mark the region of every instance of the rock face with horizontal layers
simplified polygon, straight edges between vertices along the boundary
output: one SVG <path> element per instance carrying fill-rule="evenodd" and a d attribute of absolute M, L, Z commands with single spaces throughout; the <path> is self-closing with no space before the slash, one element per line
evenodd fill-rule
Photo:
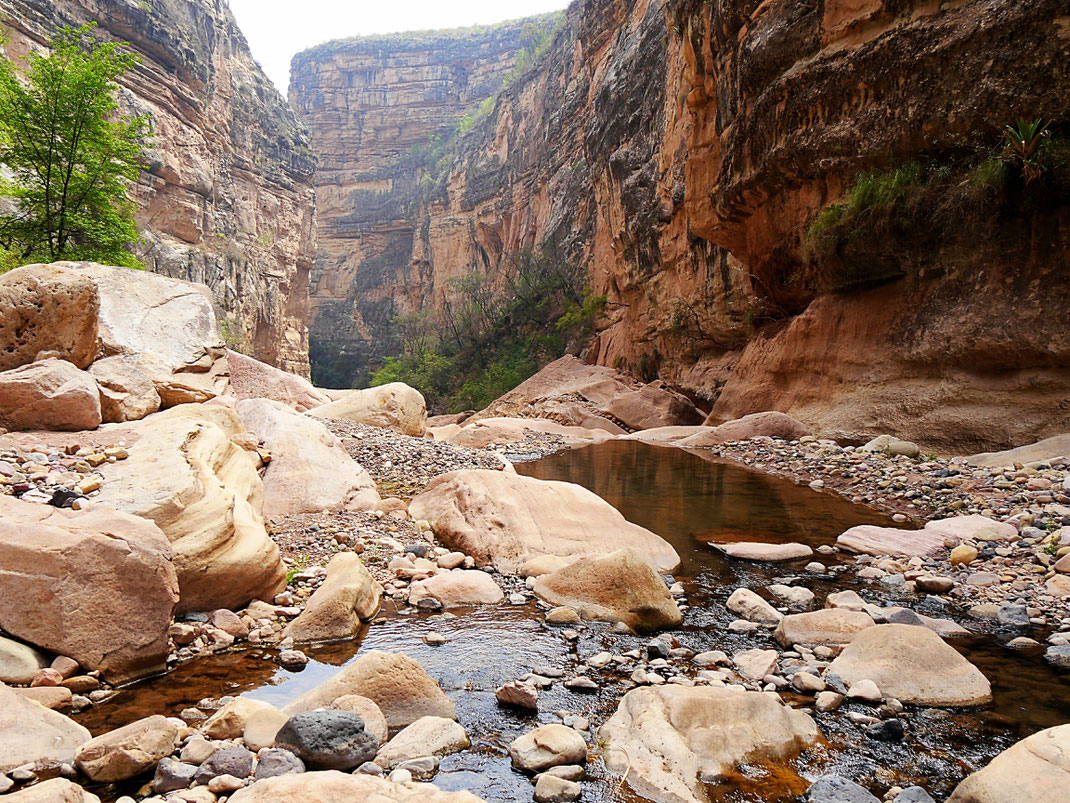
<path fill-rule="evenodd" d="M 403 383 L 390 383 L 385 385 L 366 389 L 340 392 L 340 397 L 334 401 L 313 409 L 312 414 L 319 418 L 339 419 L 392 430 L 407 435 L 420 437 L 424 435 L 427 416 L 426 403 L 421 393 Z"/>
<path fill-rule="evenodd" d="M 567 355 L 555 361 L 472 417 L 472 421 L 494 417 L 546 418 L 567 425 L 597 429 L 615 425 L 630 431 L 677 425 L 694 425 L 702 423 L 703 415 L 687 398 L 660 383 L 645 384 L 622 372 L 602 366 L 585 364 L 574 356 Z"/>
<path fill-rule="evenodd" d="M 72 0 L 62 3 L 42 3 L 31 0 L 1 0 L 0 9 L 7 25 L 6 53 L 15 60 L 40 47 L 60 28 L 96 21 L 98 37 L 128 42 L 142 59 L 121 81 L 120 102 L 124 111 L 150 116 L 154 142 L 146 154 L 148 167 L 131 190 L 143 239 L 136 252 L 151 271 L 208 285 L 216 305 L 224 311 L 230 340 L 243 344 L 258 359 L 307 377 L 308 279 L 315 247 L 313 171 L 315 163 L 306 130 L 255 62 L 228 6 L 211 0 L 164 0 L 160 2 Z"/>
<path fill-rule="evenodd" d="M 726 777 L 740 764 L 758 760 L 787 760 L 818 740 L 817 726 L 806 713 L 787 707 L 775 692 L 740 692 L 725 688 L 670 686 L 634 689 L 623 697 L 615 714 L 598 730 L 607 769 L 626 776 L 627 784 L 640 796 L 665 803 L 699 803 L 707 799 L 702 784 Z"/>
<path fill-rule="evenodd" d="M 928 628 L 903 624 L 884 624 L 865 629 L 858 633 L 829 667 L 829 672 L 838 674 L 848 685 L 863 679 L 874 681 L 882 693 L 908 704 L 940 706 L 964 706 L 979 705 L 992 700 L 990 683 L 977 668 Z"/>
<path fill-rule="evenodd" d="M 150 521 L 101 506 L 75 512 L 0 496 L 0 628 L 19 638 L 77 661 L 85 670 L 98 670 L 110 682 L 117 683 L 164 670 L 168 653 L 168 632 L 179 591 L 170 543 L 158 527 Z"/>
<path fill-rule="evenodd" d="M 55 766 L 73 761 L 78 748 L 91 739 L 89 731 L 69 718 L 21 696 L 4 684 L 0 682 L 0 773 L 4 773 L 26 764 L 36 764 L 40 767 Z"/>
<path fill-rule="evenodd" d="M 285 707 L 284 712 L 292 714 L 329 706 L 344 695 L 358 695 L 369 698 L 380 708 L 391 730 L 396 730 L 407 726 L 423 716 L 435 716 L 456 719 L 455 706 L 418 662 L 403 654 L 371 650 L 356 659 L 336 675 L 303 695 Z"/>
<path fill-rule="evenodd" d="M 180 590 L 179 612 L 237 608 L 254 599 L 270 599 L 285 587 L 285 571 L 276 545 L 266 533 L 262 512 L 264 488 L 251 458 L 230 439 L 245 431 L 236 412 L 221 405 L 182 405 L 130 426 L 137 436 L 122 464 L 104 464 L 101 468 L 105 480 L 97 502 L 154 521 L 171 542 Z"/>
<path fill-rule="evenodd" d="M 1014 801 L 1056 801 L 1065 796 L 1070 780 L 1070 724 L 1042 730 L 1018 742 L 998 755 L 985 767 L 969 776 L 959 784 L 946 803 L 1010 803 Z"/>
<path fill-rule="evenodd" d="M 293 410 L 280 402 L 263 399 L 248 399 L 237 402 L 236 409 L 245 427 L 263 442 L 272 455 L 263 477 L 264 489 L 263 515 L 268 518 L 291 514 L 346 510 L 358 511 L 371 509 L 380 499 L 374 482 L 366 470 L 350 457 L 339 440 L 321 422 Z"/>
<path fill-rule="evenodd" d="M 542 574 L 532 588 L 539 597 L 553 605 L 571 607 L 587 618 L 624 623 L 638 632 L 649 632 L 681 624 L 682 616 L 663 579 L 639 552 L 626 548 L 603 557 L 581 558 L 570 565 L 548 574 Z"/>
<path fill-rule="evenodd" d="M 358 631 L 362 621 L 372 618 L 379 609 L 382 589 L 355 552 L 342 552 L 333 557 L 327 566 L 327 577 L 308 600 L 303 611 L 284 629 L 283 636 L 291 638 L 296 642 L 310 642 L 327 641 L 353 637 Z"/>
<path fill-rule="evenodd" d="M 282 800 L 305 801 L 309 803 L 347 803 L 351 801 L 367 801 L 371 803 L 483 803 L 481 799 L 466 791 L 445 792 L 430 784 L 402 784 L 365 774 L 349 774 L 336 771 L 319 771 L 279 776 L 257 781 L 248 787 L 238 790 L 230 799 L 231 803 L 276 803 Z"/>
<path fill-rule="evenodd" d="M 528 560 L 543 554 L 562 557 L 605 555 L 623 548 L 633 548 L 659 571 L 672 572 L 679 564 L 679 557 L 668 542 L 646 529 L 627 521 L 616 509 L 583 487 L 570 483 L 540 480 L 492 470 L 462 470 L 438 476 L 409 505 L 411 517 L 429 521 L 437 536 L 448 546 L 472 556 L 479 565 L 490 564 L 513 574 Z"/>
<path fill-rule="evenodd" d="M 472 272 L 492 277 L 526 248 L 549 242 L 560 257 L 590 267 L 592 290 L 608 298 L 593 339 L 573 349 L 599 365 L 627 367 L 647 381 L 659 378 L 713 403 L 714 424 L 769 409 L 786 412 L 822 434 L 864 442 L 881 432 L 961 454 L 1011 445 L 1068 430 L 1061 401 L 1070 395 L 1070 347 L 1060 334 L 1070 325 L 1070 289 L 1053 280 L 1052 266 L 1065 264 L 1069 250 L 1065 196 L 1030 210 L 997 208 L 955 217 L 947 233 L 925 214 L 920 231 L 849 242 L 830 255 L 806 254 L 806 232 L 815 214 L 841 198 L 858 175 L 918 158 L 953 161 L 967 138 L 997 151 L 1000 128 L 1030 107 L 1062 120 L 1070 110 L 1064 87 L 1070 78 L 1061 1 L 977 0 L 962 4 L 774 3 L 726 6 L 695 1 L 580 0 L 536 57 L 488 103 L 463 92 L 422 92 L 431 76 L 468 75 L 472 46 L 406 36 L 321 47 L 296 57 L 291 96 L 325 151 L 328 212 L 321 215 L 315 330 L 324 332 L 320 361 L 331 369 L 368 365 L 396 350 L 395 314 L 435 314 L 460 301 L 454 278 Z M 443 158 L 439 136 L 438 111 L 447 102 L 471 114 Z M 491 54 L 499 33 L 493 29 L 470 34 Z"/>

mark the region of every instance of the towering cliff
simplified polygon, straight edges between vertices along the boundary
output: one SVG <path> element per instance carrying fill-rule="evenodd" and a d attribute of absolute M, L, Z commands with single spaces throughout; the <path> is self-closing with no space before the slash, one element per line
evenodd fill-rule
<path fill-rule="evenodd" d="M 134 190 L 144 240 L 137 251 L 149 270 L 209 285 L 221 311 L 227 339 L 252 356 L 293 372 L 308 376 L 308 281 L 315 248 L 315 198 L 311 180 L 315 165 L 306 130 L 255 62 L 225 0 L 0 0 L 0 15 L 8 32 L 7 53 L 17 59 L 42 46 L 62 26 L 96 21 L 100 35 L 129 42 L 142 61 L 123 81 L 121 101 L 126 110 L 151 117 L 153 142 L 149 167 Z"/>
<path fill-rule="evenodd" d="M 403 149 L 331 215 L 360 222 L 346 231 L 322 223 L 315 300 L 314 335 L 323 324 L 325 358 L 364 359 L 390 348 L 383 319 L 390 312 L 441 308 L 453 292 L 448 279 L 473 270 L 492 272 L 510 253 L 548 240 L 589 268 L 593 288 L 609 301 L 586 358 L 663 378 L 709 401 L 714 421 L 764 409 L 788 410 L 830 434 L 857 439 L 885 429 L 949 450 L 1005 445 L 1070 427 L 1070 348 L 1060 334 L 1069 322 L 1067 199 L 1017 187 L 1005 204 L 974 205 L 963 163 L 998 143 L 1001 126 L 1021 116 L 1070 119 L 1070 17 L 1060 1 L 964 0 L 960 2 L 703 2 L 699 0 L 576 0 L 546 48 L 478 111 L 467 98 L 474 123 L 456 128 L 442 170 L 424 161 L 415 171 L 424 187 L 412 203 L 389 207 Z M 332 61 L 309 53 L 296 58 L 291 96 L 319 141 L 341 135 L 344 122 L 373 114 L 379 131 L 401 132 L 420 111 L 395 99 L 425 67 L 404 68 L 409 50 L 403 39 L 379 42 L 375 58 L 396 68 L 385 75 L 366 74 L 378 92 L 333 94 L 320 88 L 340 80 Z M 848 243 L 806 260 L 806 234 L 813 216 L 840 198 L 863 171 L 890 168 L 917 157 L 933 179 L 896 208 L 894 226 L 868 221 Z M 373 158 L 370 142 L 346 127 L 353 139 L 326 160 L 354 173 Z M 405 229 L 406 235 L 372 254 L 353 243 L 368 232 Z M 435 54 L 447 71 L 452 50 Z"/>

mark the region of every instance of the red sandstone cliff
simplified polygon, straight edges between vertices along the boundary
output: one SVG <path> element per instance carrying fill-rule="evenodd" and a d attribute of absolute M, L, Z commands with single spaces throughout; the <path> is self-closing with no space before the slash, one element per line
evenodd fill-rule
<path fill-rule="evenodd" d="M 255 62 L 225 0 L 61 0 L 0 0 L 0 16 L 8 33 L 7 53 L 15 59 L 42 45 L 59 27 L 96 21 L 102 35 L 126 41 L 141 56 L 141 63 L 125 80 L 121 101 L 130 111 L 151 116 L 154 146 L 149 155 L 150 167 L 134 191 L 145 241 L 138 251 L 149 270 L 205 284 L 212 288 L 229 341 L 259 359 L 308 377 L 308 280 L 315 247 L 313 165 L 307 132 Z"/>
<path fill-rule="evenodd" d="M 327 352 L 361 340 L 352 353 L 366 360 L 389 335 L 388 319 L 398 312 L 439 307 L 450 292 L 447 280 L 474 269 L 489 271 L 518 249 L 551 238 L 590 269 L 592 283 L 610 302 L 587 358 L 662 378 L 709 400 L 715 421 L 765 409 L 783 409 L 837 436 L 860 438 L 885 430 L 948 450 L 1003 445 L 1067 429 L 1069 389 L 1066 207 L 1034 207 L 980 221 L 968 234 L 944 228 L 913 237 L 864 243 L 840 258 L 880 282 L 830 283 L 835 265 L 803 263 L 802 242 L 810 218 L 840 196 L 858 173 L 918 156 L 952 160 L 973 142 L 994 142 L 1002 125 L 1024 114 L 1066 120 L 1070 114 L 1070 18 L 1059 0 L 932 2 L 737 2 L 583 0 L 573 3 L 547 51 L 496 96 L 493 108 L 451 146 L 445 178 L 389 211 L 391 166 L 354 194 L 339 198 L 333 219 L 360 222 L 355 228 L 322 225 L 318 288 L 316 305 L 333 304 Z M 393 69 L 369 76 L 364 93 L 324 91 L 340 77 L 332 58 L 298 56 L 291 95 L 309 123 L 314 139 L 354 137 L 324 157 L 333 173 L 347 173 L 393 149 L 345 122 L 373 116 L 379 131 L 408 131 L 419 110 L 393 100 L 425 66 L 401 69 L 403 58 L 384 43 L 375 57 Z M 387 248 L 381 233 L 398 230 L 401 220 L 407 235 Z M 438 69 L 447 70 L 449 48 L 438 53 Z"/>

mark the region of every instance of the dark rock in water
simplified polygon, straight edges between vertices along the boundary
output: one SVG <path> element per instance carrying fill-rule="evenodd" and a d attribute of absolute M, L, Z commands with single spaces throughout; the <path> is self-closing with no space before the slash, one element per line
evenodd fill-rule
<path fill-rule="evenodd" d="M 305 766 L 302 760 L 294 753 L 287 749 L 275 748 L 270 748 L 259 752 L 255 775 L 256 780 L 288 774 L 305 772 Z"/>
<path fill-rule="evenodd" d="M 440 611 L 443 607 L 441 601 L 432 597 L 425 597 L 418 600 L 416 607 L 420 609 L 435 611 Z"/>
<path fill-rule="evenodd" d="M 809 789 L 806 794 L 806 800 L 810 803 L 880 803 L 880 799 L 869 793 L 866 789 L 851 781 L 837 776 L 828 776 L 819 779 Z"/>
<path fill-rule="evenodd" d="M 165 757 L 158 763 L 152 785 L 153 791 L 157 794 L 164 794 L 169 792 L 188 788 L 193 782 L 198 769 L 196 765 L 175 760 L 169 757 Z"/>
<path fill-rule="evenodd" d="M 211 755 L 206 761 L 202 763 L 195 774 L 194 779 L 197 783 L 207 785 L 212 778 L 224 775 L 229 775 L 241 779 L 247 778 L 253 773 L 254 757 L 250 751 L 241 746 L 234 746 L 219 750 Z"/>
<path fill-rule="evenodd" d="M 1057 666 L 1070 668 L 1070 645 L 1050 646 L 1046 651 L 1044 656 L 1047 661 Z"/>
<path fill-rule="evenodd" d="M 206 624 L 210 621 L 206 613 L 196 611 L 192 611 L 184 614 L 182 618 L 184 622 L 190 622 Z"/>
<path fill-rule="evenodd" d="M 866 729 L 866 735 L 871 738 L 876 740 L 890 742 L 901 741 L 905 734 L 905 728 L 901 720 L 897 719 L 887 719 L 873 725 Z"/>
<path fill-rule="evenodd" d="M 911 610 L 904 608 L 887 615 L 886 619 L 887 623 L 912 625 L 917 626 L 926 626 L 918 614 Z"/>
<path fill-rule="evenodd" d="M 53 492 L 51 500 L 49 502 L 50 505 L 61 508 L 71 508 L 75 499 L 86 499 L 85 495 L 78 492 L 66 489 L 58 489 Z"/>
<path fill-rule="evenodd" d="M 824 678 L 827 687 L 832 690 L 842 695 L 847 695 L 847 689 L 846 685 L 842 679 L 837 673 L 831 672 L 827 672 Z"/>
<path fill-rule="evenodd" d="M 666 658 L 670 657 L 672 646 L 671 642 L 667 639 L 659 638 L 649 642 L 646 647 L 647 653 L 650 658 Z"/>
<path fill-rule="evenodd" d="M 1026 605 L 1019 603 L 1006 603 L 1000 606 L 997 615 L 997 620 L 1001 623 L 1006 625 L 1023 626 L 1029 625 L 1029 618 Z"/>
<path fill-rule="evenodd" d="M 913 786 L 905 789 L 895 798 L 895 803 L 936 803 L 924 788 L 917 786 Z"/>
<path fill-rule="evenodd" d="M 365 731 L 364 721 L 355 713 L 344 711 L 312 711 L 298 714 L 288 719 L 276 735 L 275 746 L 290 750 L 303 760 L 309 768 L 317 770 L 351 770 L 374 758 L 379 746 L 378 739 Z"/>

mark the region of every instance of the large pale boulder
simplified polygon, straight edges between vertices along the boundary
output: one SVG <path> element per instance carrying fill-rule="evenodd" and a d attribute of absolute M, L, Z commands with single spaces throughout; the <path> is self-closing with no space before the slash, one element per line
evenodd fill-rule
<path fill-rule="evenodd" d="M 743 441 L 757 436 L 775 437 L 793 441 L 810 434 L 810 428 L 785 413 L 771 411 L 751 414 L 744 417 L 723 423 L 678 441 L 679 445 L 690 447 L 708 447 L 736 441 Z M 713 423 L 710 419 L 706 421 L 707 426 Z"/>
<path fill-rule="evenodd" d="M 95 429 L 102 422 L 101 401 L 97 384 L 91 375 L 65 360 L 50 358 L 28 364 L 0 373 L 0 424 L 14 430 L 78 431 Z"/>
<path fill-rule="evenodd" d="M 50 662 L 45 655 L 31 646 L 0 636 L 0 682 L 12 684 L 29 684 L 40 670 L 49 666 Z M 4 600 L 0 600 L 1 606 Z"/>
<path fill-rule="evenodd" d="M 293 410 L 279 402 L 266 399 L 247 399 L 236 403 L 236 409 L 245 427 L 264 442 L 272 457 L 264 475 L 264 515 L 269 518 L 290 514 L 345 510 L 368 510 L 381 500 L 369 473 L 348 455 L 338 438 L 320 422 Z"/>
<path fill-rule="evenodd" d="M 235 739 L 243 736 L 247 725 L 251 718 L 262 711 L 278 711 L 271 704 L 245 697 L 239 696 L 228 702 L 209 717 L 204 723 L 199 726 L 199 730 L 209 739 Z"/>
<path fill-rule="evenodd" d="M 315 408 L 311 413 L 319 418 L 344 420 L 392 430 L 411 436 L 423 436 L 427 417 L 426 404 L 422 394 L 404 383 L 391 383 L 381 386 L 349 392 L 337 400 Z"/>
<path fill-rule="evenodd" d="M 616 712 L 598 731 L 608 770 L 626 775 L 627 784 L 640 796 L 663 803 L 700 803 L 707 800 L 702 783 L 725 778 L 740 764 L 757 760 L 788 760 L 818 739 L 818 729 L 808 714 L 787 707 L 776 693 L 740 691 L 725 688 L 668 686 L 633 689 L 623 697 Z"/>
<path fill-rule="evenodd" d="M 179 733 L 174 721 L 160 715 L 152 715 L 94 738 L 82 745 L 76 753 L 75 764 L 87 776 L 98 783 L 110 783 L 134 777 L 152 769 L 163 758 L 171 755 L 178 741 Z"/>
<path fill-rule="evenodd" d="M 605 366 L 589 365 L 573 356 L 567 355 L 553 362 L 475 415 L 474 419 L 501 417 L 541 418 L 551 419 L 563 424 L 594 429 L 618 429 L 617 423 L 631 431 L 666 426 L 699 424 L 704 416 L 686 397 L 658 381 L 644 384 L 629 375 Z"/>
<path fill-rule="evenodd" d="M 999 522 L 984 516 L 975 514 L 966 516 L 956 516 L 944 519 L 933 520 L 926 523 L 925 530 L 954 541 L 974 540 L 981 541 L 1009 541 L 1017 537 L 1017 530 L 1012 524 L 1005 522 Z"/>
<path fill-rule="evenodd" d="M 611 439 L 614 434 L 601 428 L 591 428 L 572 425 L 566 425 L 547 419 L 517 418 L 489 418 L 474 421 L 456 429 L 452 429 L 448 432 L 435 433 L 435 438 L 457 445 L 478 449 L 515 443 L 538 433 L 547 434 L 559 437 L 566 443 L 596 443 Z"/>
<path fill-rule="evenodd" d="M 372 650 L 360 656 L 338 673 L 285 707 L 284 711 L 290 714 L 330 707 L 340 698 L 346 695 L 359 695 L 371 699 L 383 713 L 391 730 L 400 729 L 425 716 L 434 716 L 457 719 L 455 705 L 442 691 L 438 685 L 415 660 L 403 654 Z"/>
<path fill-rule="evenodd" d="M 728 556 L 737 559 L 766 562 L 776 562 L 802 559 L 813 555 L 813 549 L 807 545 L 795 542 L 783 543 L 739 542 L 711 542 L 710 545 L 723 552 Z"/>
<path fill-rule="evenodd" d="M 76 660 L 84 669 L 100 671 L 111 682 L 120 682 L 165 669 L 168 650 L 168 629 L 178 597 L 178 583 L 170 544 L 155 523 L 101 506 L 77 512 L 0 496 L 0 628 L 19 638 Z"/>
<path fill-rule="evenodd" d="M 279 402 L 298 412 L 304 412 L 330 402 L 330 398 L 303 378 L 266 364 L 251 357 L 228 350 L 226 356 L 229 372 L 231 392 L 237 399 L 268 399 Z"/>
<path fill-rule="evenodd" d="M 987 766 L 964 779 L 954 790 L 946 803 L 1023 803 L 1027 801 L 1052 801 L 1065 800 L 1070 786 L 1070 724 L 1064 724 L 1040 731 L 1018 742 L 995 757 Z"/>
<path fill-rule="evenodd" d="M 5 803 L 100 803 L 100 798 L 68 780 L 61 778 L 53 778 L 8 795 L 4 797 Z"/>
<path fill-rule="evenodd" d="M 429 578 L 412 583 L 409 590 L 409 604 L 416 605 L 424 599 L 435 599 L 447 608 L 499 603 L 504 600 L 504 593 L 498 584 L 485 572 L 477 570 L 456 570 L 437 574 Z"/>
<path fill-rule="evenodd" d="M 350 638 L 358 632 L 362 620 L 371 619 L 379 608 L 382 589 L 355 552 L 341 552 L 333 557 L 327 567 L 326 579 L 307 601 L 305 608 L 285 629 L 283 635 L 297 642 L 315 642 Z"/>
<path fill-rule="evenodd" d="M 935 554 L 944 548 L 944 536 L 932 530 L 908 530 L 870 525 L 859 525 L 849 529 L 837 537 L 836 545 L 851 552 L 873 555 L 887 555 L 901 557 L 925 557 Z"/>
<path fill-rule="evenodd" d="M 385 745 L 380 748 L 374 760 L 377 765 L 385 769 L 390 769 L 407 760 L 429 756 L 440 756 L 460 751 L 470 746 L 470 741 L 463 727 L 457 722 L 448 718 L 428 716 L 417 720 L 402 730 Z"/>
<path fill-rule="evenodd" d="M 40 352 L 52 353 L 84 369 L 96 358 L 98 350 L 98 323 L 99 293 L 95 282 L 90 278 L 65 269 L 62 262 L 54 265 L 37 264 L 21 267 L 0 276 L 0 370 L 6 371 L 35 361 Z"/>
<path fill-rule="evenodd" d="M 788 615 L 781 620 L 774 634 L 778 642 L 789 649 L 793 643 L 808 646 L 836 646 L 848 643 L 860 632 L 875 625 L 873 620 L 867 613 L 841 608 L 827 608 L 822 610 Z"/>
<path fill-rule="evenodd" d="M 664 581 L 654 568 L 634 549 L 624 549 L 602 557 L 582 558 L 554 572 L 540 576 L 535 582 L 533 589 L 538 596 L 553 605 L 570 607 L 578 611 L 583 617 L 625 623 L 634 630 L 647 632 L 680 624 L 682 616 Z"/>
<path fill-rule="evenodd" d="M 78 748 L 91 739 L 89 731 L 69 718 L 21 696 L 4 684 L 0 683 L 0 774 L 29 763 L 35 763 L 41 766 L 51 766 L 72 761 Z"/>
<path fill-rule="evenodd" d="M 1003 451 L 982 453 L 976 454 L 966 458 L 968 462 L 974 465 L 986 467 L 1008 467 L 1018 463 L 1023 464 L 1041 461 L 1048 461 L 1058 457 L 1070 457 L 1070 433 L 1064 433 L 1030 444 Z"/>
<path fill-rule="evenodd" d="M 285 572 L 277 547 L 267 534 L 262 517 L 263 487 L 252 459 L 230 439 L 246 433 L 235 411 L 221 405 L 182 405 L 131 425 L 137 436 L 122 464 L 105 464 L 100 468 L 106 479 L 97 502 L 154 521 L 171 542 L 180 588 L 179 611 L 237 608 L 254 599 L 270 599 L 285 587 Z"/>
<path fill-rule="evenodd" d="M 284 775 L 260 780 L 236 792 L 230 799 L 230 803 L 277 803 L 281 801 L 300 801 L 304 803 L 351 803 L 356 800 L 371 803 L 482 803 L 481 799 L 466 791 L 445 792 L 430 784 L 401 784 L 370 775 L 344 773 L 334 770 Z"/>
<path fill-rule="evenodd" d="M 106 424 L 137 420 L 159 410 L 161 406 L 161 398 L 152 379 L 140 366 L 136 360 L 128 355 L 117 355 L 95 361 L 89 368 L 89 372 L 98 385 L 103 420 Z"/>
<path fill-rule="evenodd" d="M 882 693 L 906 703 L 940 706 L 966 706 L 983 704 L 992 700 L 990 683 L 977 668 L 928 628 L 903 624 L 884 624 L 867 628 L 856 634 L 840 655 L 830 665 L 829 672 L 838 674 L 848 685 L 863 679 L 873 680 Z"/>
<path fill-rule="evenodd" d="M 438 476 L 410 503 L 409 512 L 414 519 L 429 521 L 438 537 L 448 546 L 472 556 L 480 564 L 492 564 L 506 572 L 516 572 L 529 559 L 542 555 L 565 557 L 604 555 L 623 548 L 633 548 L 660 572 L 672 572 L 679 564 L 679 556 L 668 542 L 646 529 L 629 522 L 614 508 L 595 494 L 576 484 L 542 480 L 491 470 L 462 470 Z"/>

